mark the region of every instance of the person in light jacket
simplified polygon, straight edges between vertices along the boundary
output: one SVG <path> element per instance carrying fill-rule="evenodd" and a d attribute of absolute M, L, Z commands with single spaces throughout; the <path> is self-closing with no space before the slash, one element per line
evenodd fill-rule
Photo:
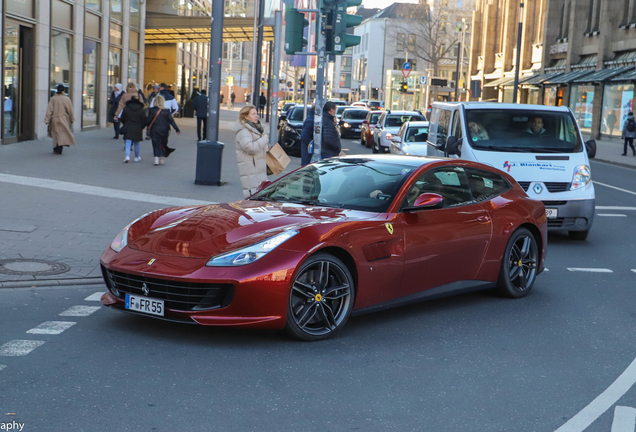
<path fill-rule="evenodd" d="M 117 108 L 115 112 L 115 116 L 114 120 L 120 120 L 120 116 L 122 112 L 125 107 L 127 102 L 134 98 L 140 100 L 139 90 L 138 92 L 137 85 L 133 82 L 129 82 L 126 87 L 126 91 L 120 99 Z"/>
<path fill-rule="evenodd" d="M 49 127 L 49 133 L 53 140 L 53 153 L 61 156 L 64 146 L 75 145 L 75 140 L 69 125 L 75 121 L 72 105 L 70 98 L 65 95 L 65 88 L 63 84 L 59 84 L 56 88 L 57 92 L 50 100 L 47 109 L 44 121 Z"/>
<path fill-rule="evenodd" d="M 627 156 L 627 146 L 629 145 L 631 148 L 634 156 L 636 156 L 636 150 L 633 143 L 636 136 L 636 124 L 634 118 L 633 112 L 630 111 L 624 123 L 622 133 L 622 137 L 624 141 L 624 150 L 622 156 Z"/>
<path fill-rule="evenodd" d="M 264 129 L 260 122 L 256 107 L 248 104 L 239 111 L 239 117 L 233 129 L 236 134 L 235 145 L 239 172 L 243 189 L 243 197 L 247 198 L 256 192 L 258 187 L 263 181 L 267 180 L 267 170 L 266 155 L 270 148 L 268 135 L 264 133 Z"/>

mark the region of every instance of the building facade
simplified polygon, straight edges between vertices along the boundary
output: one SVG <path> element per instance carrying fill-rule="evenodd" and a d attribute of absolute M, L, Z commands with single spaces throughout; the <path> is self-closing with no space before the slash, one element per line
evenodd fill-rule
<path fill-rule="evenodd" d="M 140 0 L 61 0 L 33 1 L 8 0 L 2 3 L 3 12 L 1 42 L 3 47 L 2 58 L 2 72 L 4 87 L 4 101 L 1 132 L 1 139 L 4 144 L 47 137 L 47 127 L 43 122 L 49 100 L 58 84 L 64 84 L 73 104 L 76 121 L 73 125 L 74 131 L 107 126 L 108 100 L 108 87 L 116 82 L 139 81 L 143 78 L 145 4 Z"/>
<path fill-rule="evenodd" d="M 524 103 L 537 103 L 541 92 L 541 80 L 536 78 L 541 72 L 543 53 L 544 26 L 547 0 L 524 0 L 522 9 L 518 0 L 475 0 L 475 9 L 472 20 L 472 32 L 469 67 L 471 79 L 471 98 L 486 101 L 512 102 L 516 60 L 518 25 L 520 18 L 522 23 L 519 78 L 523 85 L 519 88 L 518 101 Z"/>

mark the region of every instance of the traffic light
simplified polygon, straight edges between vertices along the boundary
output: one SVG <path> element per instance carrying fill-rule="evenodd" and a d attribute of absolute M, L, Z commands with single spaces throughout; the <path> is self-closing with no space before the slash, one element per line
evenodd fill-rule
<path fill-rule="evenodd" d="M 265 84 L 265 79 L 263 78 L 261 78 L 261 86 L 264 86 Z"/>
<path fill-rule="evenodd" d="M 304 89 L 305 83 L 304 77 L 303 79 L 302 77 L 299 81 L 300 88 L 303 89 Z"/>
<path fill-rule="evenodd" d="M 406 93 L 408 90 L 408 85 L 407 81 L 403 81 L 401 85 L 400 91 L 403 93 Z"/>
<path fill-rule="evenodd" d="M 305 17 L 303 13 L 298 11 L 290 6 L 288 6 L 285 13 L 285 18 L 286 22 L 285 26 L 285 52 L 290 55 L 300 52 L 308 43 L 306 38 L 304 38 L 304 29 L 309 25 L 309 21 Z"/>
<path fill-rule="evenodd" d="M 327 46 L 334 49 L 327 52 L 331 54 L 343 54 L 346 48 L 359 45 L 361 41 L 361 37 L 347 33 L 347 29 L 353 27 L 357 26 L 363 21 L 361 16 L 347 14 L 347 7 L 360 6 L 363 0 L 345 0 L 335 5 L 331 19 L 331 34 L 327 39 Z M 330 20 L 328 16 L 327 26 Z"/>

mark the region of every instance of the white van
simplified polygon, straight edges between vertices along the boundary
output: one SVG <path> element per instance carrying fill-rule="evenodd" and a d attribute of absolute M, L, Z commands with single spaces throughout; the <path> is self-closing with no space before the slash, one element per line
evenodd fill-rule
<path fill-rule="evenodd" d="M 470 102 L 445 103 L 435 102 L 432 107 L 427 145 L 427 154 L 433 156 L 453 156 L 490 165 L 511 174 L 532 199 L 541 200 L 545 204 L 549 230 L 567 230 L 572 238 L 582 240 L 586 239 L 593 222 L 595 205 L 595 195 L 588 156 L 593 158 L 596 152 L 596 144 L 594 139 L 584 143 L 578 124 L 569 108 L 505 103 Z"/>

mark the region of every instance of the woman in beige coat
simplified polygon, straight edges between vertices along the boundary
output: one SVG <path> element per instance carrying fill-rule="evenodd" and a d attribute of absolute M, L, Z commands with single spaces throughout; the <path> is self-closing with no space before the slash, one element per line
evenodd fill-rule
<path fill-rule="evenodd" d="M 141 101 L 140 97 L 139 92 L 135 83 L 133 82 L 128 82 L 126 89 L 126 93 L 123 94 L 119 102 L 118 107 L 115 113 L 115 116 L 113 120 L 119 120 L 120 115 L 125 107 L 127 102 L 133 98 L 137 99 Z"/>
<path fill-rule="evenodd" d="M 244 199 L 255 193 L 258 187 L 263 181 L 267 180 L 267 172 L 266 155 L 270 148 L 268 135 L 264 133 L 264 129 L 260 123 L 256 108 L 252 105 L 247 104 L 239 113 L 239 117 L 233 129 L 236 134 L 235 142 L 238 165 L 243 191 Z"/>
<path fill-rule="evenodd" d="M 57 85 L 57 93 L 50 99 L 45 116 L 44 122 L 49 125 L 49 133 L 53 140 L 53 154 L 62 155 L 63 146 L 75 145 L 74 137 L 70 129 L 70 124 L 75 121 L 72 105 L 70 98 L 65 95 L 65 88 L 63 84 Z"/>

